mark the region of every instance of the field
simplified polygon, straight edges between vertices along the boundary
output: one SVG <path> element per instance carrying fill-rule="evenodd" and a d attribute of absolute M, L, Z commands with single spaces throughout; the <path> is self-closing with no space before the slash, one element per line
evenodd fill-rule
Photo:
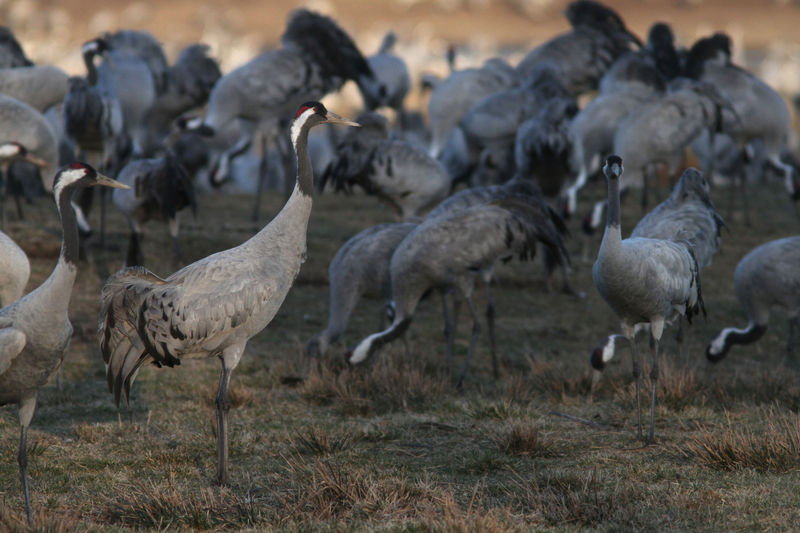
<path fill-rule="evenodd" d="M 725 326 L 743 327 L 747 320 L 733 293 L 733 271 L 740 258 L 759 243 L 799 233 L 800 219 L 777 180 L 750 186 L 751 225 L 745 225 L 740 202 L 721 187 L 711 193 L 729 227 L 712 265 L 701 273 L 708 318 L 698 318 L 688 330 L 688 358 L 678 357 L 674 326 L 663 336 L 655 444 L 644 446 L 637 438 L 630 352 L 624 344 L 591 395 L 590 350 L 608 334 L 620 332 L 617 318 L 592 287 L 591 268 L 600 238 L 585 243 L 579 218 L 570 220 L 571 283 L 585 299 L 546 290 L 540 258 L 499 266 L 495 289 L 500 377 L 493 379 L 485 327 L 479 340 L 463 391 L 457 391 L 447 373 L 440 298 L 423 301 L 409 330 L 409 354 L 397 341 L 357 368 L 345 365 L 345 350 L 378 329 L 381 303 L 364 299 L 350 321 L 345 340 L 319 362 L 303 355 L 306 341 L 327 324 L 328 263 L 342 243 L 363 228 L 394 219 L 373 197 L 324 194 L 315 198 L 308 234 L 308 259 L 275 320 L 251 342 L 231 381 L 231 487 L 215 487 L 216 431 L 214 400 L 221 365 L 216 360 L 190 361 L 172 369 L 143 368 L 134 385 L 131 411 L 113 404 L 96 338 L 98 299 L 104 279 L 121 267 L 128 236 L 123 216 L 110 209 L 108 250 L 93 247 L 75 282 L 70 314 L 75 332 L 63 366 L 61 390 L 54 379 L 40 391 L 28 441 L 30 484 L 36 531 L 213 530 L 296 531 L 478 531 L 583 530 L 690 531 L 795 530 L 800 517 L 800 372 L 783 364 L 788 328 L 783 312 L 775 312 L 766 335 L 755 345 L 734 348 L 725 360 L 712 367 L 704 357 L 707 341 Z M 147 28 L 164 40 L 172 58 L 183 43 L 209 38 L 226 71 L 277 39 L 293 1 L 257 2 L 241 0 L 223 11 L 216 2 L 140 2 L 69 0 L 52 7 L 47 1 L 0 2 L 0 14 L 16 28 L 24 45 L 36 43 L 32 57 L 80 73 L 79 43 L 116 24 Z M 520 51 L 566 28 L 558 2 L 492 1 L 402 1 L 378 3 L 346 0 L 313 4 L 332 9 L 361 42 L 374 42 L 395 22 L 402 36 L 425 36 Z M 793 49 L 800 9 L 790 2 L 757 3 L 709 1 L 613 1 L 640 36 L 655 18 L 672 22 L 684 42 L 721 27 L 762 55 Z M 187 263 L 241 243 L 278 212 L 284 200 L 278 192 L 267 195 L 258 226 L 250 221 L 252 196 L 207 194 L 200 198 L 199 217 L 183 216 L 181 240 Z M 12 217 L 5 231 L 24 248 L 33 263 L 29 291 L 46 279 L 57 260 L 61 240 L 54 204 L 41 197 L 25 207 L 25 221 Z M 16 406 L 0 406 L 0 531 L 27 531 L 16 458 L 19 436 Z M 152 222 L 145 227 L 146 266 L 163 277 L 176 269 L 166 225 Z M 463 306 L 456 340 L 456 364 L 465 356 L 472 324 Z M 633 197 L 623 204 L 623 233 L 629 232 L 642 214 Z M 438 62 L 415 65 L 415 72 L 442 69 L 443 41 L 427 40 Z M 604 183 L 594 183 L 581 198 L 580 211 L 605 194 Z M 779 69 L 787 96 L 799 86 L 791 64 Z M 639 340 L 644 363 L 643 404 L 650 394 L 647 341 Z M 521 16 L 520 5 L 544 6 L 539 14 Z M 485 292 L 478 288 L 475 303 L 482 310 Z M 73 29 L 69 33 L 51 25 L 58 20 Z"/>
<path fill-rule="evenodd" d="M 341 346 L 327 360 L 311 363 L 303 354 L 304 343 L 327 319 L 327 264 L 339 245 L 363 226 L 387 220 L 388 214 L 372 197 L 324 195 L 316 199 L 309 229 L 308 260 L 275 321 L 252 341 L 232 381 L 231 442 L 232 487 L 222 489 L 211 484 L 216 467 L 213 399 L 220 366 L 213 361 L 187 363 L 173 369 L 144 368 L 134 385 L 132 425 L 124 408 L 118 412 L 107 389 L 95 332 L 98 293 L 104 278 L 120 266 L 125 244 L 124 223 L 116 213 L 111 217 L 110 251 L 93 250 L 91 260 L 82 265 L 70 307 L 75 334 L 63 367 L 63 390 L 53 382 L 41 391 L 29 441 L 32 495 L 38 528 L 55 531 L 95 529 L 456 530 L 468 531 L 545 529 L 712 530 L 792 529 L 800 518 L 800 416 L 800 387 L 797 373 L 782 366 L 787 325 L 779 312 L 761 343 L 732 351 L 717 367 L 705 363 L 705 342 L 721 327 L 746 323 L 732 293 L 732 270 L 741 256 L 758 243 L 796 232 L 798 220 L 778 184 L 765 184 L 752 188 L 755 222 L 747 228 L 735 210 L 714 263 L 702 275 L 709 316 L 690 327 L 688 361 L 679 360 L 671 328 L 663 338 L 665 370 L 659 384 L 655 445 L 643 447 L 635 437 L 635 412 L 627 348 L 607 369 L 593 398 L 588 395 L 591 373 L 587 358 L 595 343 L 618 328 L 616 319 L 591 286 L 590 262 L 581 261 L 579 221 L 572 220 L 573 283 L 587 294 L 585 299 L 545 291 L 540 262 L 507 264 L 500 270 L 497 283 L 498 349 L 503 365 L 500 379 L 492 379 L 486 337 L 481 337 L 463 392 L 457 392 L 446 375 L 439 298 L 423 302 L 410 330 L 410 355 L 397 342 L 360 367 L 345 368 Z M 187 217 L 182 237 L 188 261 L 235 244 L 251 235 L 250 198 L 204 196 L 197 221 Z M 59 245 L 53 207 L 42 198 L 28 208 L 26 222 L 12 222 L 9 233 L 24 245 L 34 264 L 30 288 L 40 284 L 55 263 Z M 0 410 L 0 529 L 25 529 L 17 472 L 18 425 L 15 407 Z M 166 227 L 151 222 L 144 246 L 150 268 L 162 275 L 173 269 Z M 379 302 L 365 300 L 351 322 L 346 341 L 352 344 L 377 328 Z M 469 334 L 469 322 L 462 313 L 456 354 L 464 356 Z M 632 228 L 640 209 L 630 201 L 624 207 L 623 228 Z M 714 190 L 721 212 L 727 213 L 728 191 Z M 277 196 L 268 198 L 269 213 L 275 214 L 283 201 Z M 589 423 L 572 421 L 555 413 L 577 416 Z M 590 193 L 602 195 L 600 183 Z"/>

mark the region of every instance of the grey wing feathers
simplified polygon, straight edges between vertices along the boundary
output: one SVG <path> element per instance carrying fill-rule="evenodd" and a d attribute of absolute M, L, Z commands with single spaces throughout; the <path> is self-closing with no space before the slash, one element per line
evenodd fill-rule
<path fill-rule="evenodd" d="M 0 377 L 9 368 L 14 360 L 23 350 L 26 344 L 26 335 L 21 331 L 13 327 L 4 327 L 0 326 Z"/>
<path fill-rule="evenodd" d="M 148 353 L 144 343 L 140 337 L 137 328 L 138 322 L 137 318 L 143 297 L 155 286 L 164 285 L 165 281 L 142 267 L 131 267 L 120 271 L 109 278 L 101 291 L 98 331 L 101 352 L 105 363 L 109 390 L 114 394 L 115 402 L 119 404 L 120 394 L 124 388 L 126 400 L 136 371 L 152 355 Z"/>

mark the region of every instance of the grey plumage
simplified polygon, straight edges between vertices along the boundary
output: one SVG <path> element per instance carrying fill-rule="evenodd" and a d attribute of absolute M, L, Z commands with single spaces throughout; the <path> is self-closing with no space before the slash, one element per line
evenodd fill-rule
<path fill-rule="evenodd" d="M 24 251 L 6 234 L 0 231 L 0 308 L 6 307 L 21 297 L 29 279 L 30 273 L 30 263 Z"/>
<path fill-rule="evenodd" d="M 787 190 L 793 191 L 792 168 L 780 160 L 781 151 L 785 148 L 791 128 L 791 117 L 787 104 L 778 92 L 754 75 L 731 62 L 731 43 L 727 35 L 719 33 L 694 43 L 688 54 L 686 69 L 688 76 L 712 84 L 730 103 L 732 110 L 723 114 L 721 130 L 735 139 L 741 150 L 754 139 L 761 139 L 767 160 L 784 172 Z"/>
<path fill-rule="evenodd" d="M 145 118 L 146 134 L 142 149 L 149 154 L 161 149 L 164 140 L 170 132 L 176 119 L 182 114 L 192 109 L 203 106 L 207 101 L 213 86 L 221 76 L 220 68 L 216 60 L 209 56 L 209 47 L 202 44 L 193 44 L 183 49 L 174 64 L 168 67 L 164 74 L 164 86 L 148 110 Z"/>
<path fill-rule="evenodd" d="M 281 39 L 282 47 L 262 54 L 222 76 L 215 84 L 209 97 L 208 110 L 203 123 L 216 131 L 220 131 L 238 118 L 241 122 L 241 134 L 236 143 L 220 156 L 219 160 L 226 164 L 215 164 L 216 171 L 212 178 L 214 183 L 220 184 L 229 178 L 225 174 L 232 154 L 248 148 L 257 129 L 272 142 L 286 125 L 299 105 L 308 100 L 319 99 L 330 92 L 339 89 L 348 80 L 355 80 L 363 91 L 377 91 L 376 82 L 367 62 L 350 38 L 332 19 L 304 9 L 298 9 L 290 14 L 286 29 Z"/>
<path fill-rule="evenodd" d="M 571 95 L 576 97 L 582 93 L 595 89 L 601 77 L 618 57 L 631 49 L 631 44 L 641 44 L 637 38 L 627 30 L 624 23 L 617 13 L 600 3 L 587 0 L 579 0 L 569 4 L 565 13 L 573 29 L 553 38 L 531 51 L 517 66 L 518 75 L 524 79 L 540 64 L 551 63 L 557 67 L 562 81 Z"/>
<path fill-rule="evenodd" d="M 356 184 L 368 194 L 374 195 L 392 206 L 400 217 L 405 220 L 420 216 L 447 196 L 452 188 L 451 179 L 441 164 L 419 148 L 403 140 L 389 139 L 386 119 L 373 111 L 361 116 L 358 121 L 363 127 L 347 133 L 338 145 L 335 159 L 330 163 L 321 180 L 320 188 L 330 179 L 337 191 L 348 191 Z"/>
<path fill-rule="evenodd" d="M 385 89 L 377 94 L 368 91 L 363 93 L 366 109 L 373 110 L 384 105 L 399 112 L 403 111 L 403 103 L 411 85 L 409 73 L 405 63 L 402 58 L 392 53 L 396 40 L 396 35 L 392 32 L 388 32 L 385 37 L 377 53 L 368 57 L 367 61 L 378 82 Z"/>
<path fill-rule="evenodd" d="M 0 69 L 0 93 L 10 96 L 27 103 L 42 113 L 46 112 L 50 107 L 60 104 L 63 100 L 68 90 L 68 75 L 58 67 L 46 65 Z"/>
<path fill-rule="evenodd" d="M 658 361 L 658 345 L 665 323 L 677 315 L 684 315 L 690 320 L 702 304 L 699 281 L 699 269 L 693 254 L 682 244 L 664 240 L 637 237 L 623 240 L 621 236 L 619 205 L 619 180 L 622 173 L 622 160 L 617 156 L 609 156 L 603 169 L 608 183 L 608 212 L 606 229 L 597 259 L 592 270 L 594 284 L 600 294 L 619 317 L 623 334 L 630 340 L 633 352 L 639 436 L 641 437 L 641 409 L 639 401 L 639 382 L 640 368 L 635 341 L 635 328 L 637 324 L 645 323 L 650 325 L 653 366 L 650 374 L 651 384 L 651 403 L 649 441 L 654 440 L 656 386 L 659 372 Z"/>
<path fill-rule="evenodd" d="M 685 245 L 692 254 L 700 271 L 711 264 L 713 256 L 721 245 L 721 231 L 725 224 L 723 218 L 716 210 L 710 198 L 709 185 L 702 172 L 694 168 L 688 168 L 682 174 L 670 195 L 637 223 L 629 237 L 634 238 L 643 238 L 667 240 Z M 592 366 L 597 370 L 602 370 L 605 364 L 615 356 L 615 340 L 621 336 L 613 335 L 593 350 L 591 358 Z M 679 345 L 683 345 L 682 334 L 679 338 Z"/>
<path fill-rule="evenodd" d="M 305 257 L 307 223 L 311 211 L 313 183 L 307 147 L 308 130 L 313 126 L 324 122 L 356 125 L 326 110 L 321 103 L 309 102 L 300 107 L 292 127 L 292 141 L 296 149 L 298 170 L 294 192 L 278 215 L 258 233 L 239 246 L 213 254 L 183 268 L 163 279 L 140 267 L 127 268 L 110 277 L 102 289 L 98 331 L 100 347 L 105 362 L 109 388 L 118 404 L 121 394 L 128 400 L 131 385 L 140 369 L 145 363 L 173 367 L 184 358 L 218 357 L 222 363 L 222 374 L 216 400 L 218 428 L 218 462 L 217 483 L 228 483 L 228 386 L 233 369 L 238 365 L 250 338 L 264 329 L 276 314 L 294 281 Z"/>
<path fill-rule="evenodd" d="M 22 169 L 15 164 L 23 164 L 37 172 L 39 168 L 47 168 L 48 162 L 31 153 L 20 142 L 12 141 L 0 143 L 0 228 L 4 229 L 6 221 L 5 203 L 6 197 L 9 193 L 14 194 L 17 205 L 18 216 L 22 219 L 20 196 L 24 191 L 22 185 L 18 180 Z"/>
<path fill-rule="evenodd" d="M 54 194 L 62 224 L 63 234 L 62 247 L 58 262 L 50 276 L 38 287 L 10 305 L 0 309 L 0 405 L 15 403 L 19 406 L 21 433 L 18 459 L 28 521 L 31 522 L 29 490 L 27 480 L 27 461 L 26 446 L 27 430 L 34 412 L 38 389 L 45 384 L 51 374 L 61 363 L 70 341 L 72 330 L 68 315 L 68 309 L 72 288 L 77 274 L 78 236 L 74 213 L 70 206 L 70 198 L 75 189 L 98 185 L 114 187 L 121 187 L 118 183 L 98 173 L 91 167 L 80 162 L 60 169 L 55 179 Z"/>
<path fill-rule="evenodd" d="M 170 151 L 162 157 L 150 159 L 139 159 L 129 162 L 119 173 L 117 179 L 131 189 L 114 191 L 112 198 L 113 203 L 127 218 L 131 233 L 126 262 L 126 266 L 143 265 L 143 257 L 140 246 L 143 233 L 142 226 L 147 220 L 156 219 L 167 221 L 175 252 L 176 262 L 183 262 L 178 239 L 178 212 L 189 206 L 196 217 L 197 203 L 192 179 L 175 153 Z"/>
<path fill-rule="evenodd" d="M 536 115 L 522 123 L 517 131 L 514 147 L 516 171 L 523 177 L 534 180 L 539 184 L 543 195 L 552 201 L 560 198 L 565 185 L 570 182 L 575 172 L 573 155 L 574 149 L 574 139 L 570 126 L 572 120 L 578 111 L 577 103 L 571 98 L 555 98 L 545 103 Z"/>
<path fill-rule="evenodd" d="M 435 85 L 428 103 L 428 113 L 431 130 L 431 142 L 429 154 L 438 158 L 444 149 L 453 129 L 473 106 L 484 98 L 498 91 L 510 88 L 517 82 L 516 71 L 502 58 L 490 58 L 479 68 L 466 69 L 453 72 L 446 78 Z"/>
<path fill-rule="evenodd" d="M 397 246 L 417 225 L 416 223 L 385 223 L 363 230 L 351 238 L 337 251 L 328 268 L 329 278 L 329 314 L 327 327 L 321 332 L 312 337 L 306 344 L 306 353 L 311 356 L 324 356 L 330 344 L 337 341 L 345 331 L 350 316 L 362 295 L 369 295 L 381 298 L 387 303 L 391 300 L 391 292 L 389 268 L 392 255 Z"/>
<path fill-rule="evenodd" d="M 628 115 L 618 127 L 614 140 L 614 152 L 624 160 L 629 170 L 626 174 L 624 187 L 642 187 L 642 206 L 646 205 L 648 176 L 658 164 L 664 164 L 671 175 L 676 171 L 686 147 L 704 131 L 716 131 L 720 129 L 724 108 L 731 108 L 726 99 L 710 84 L 679 78 L 671 83 L 669 92 L 661 98 L 647 103 Z"/>
<path fill-rule="evenodd" d="M 392 258 L 390 268 L 392 292 L 395 314 L 393 322 L 388 329 L 365 338 L 354 348 L 349 360 L 352 364 L 362 362 L 383 345 L 398 337 L 408 328 L 420 299 L 430 288 L 445 291 L 452 289 L 459 291 L 468 303 L 473 319 L 472 335 L 467 355 L 459 375 L 458 384 L 462 384 L 480 327 L 480 322 L 473 306 L 471 296 L 476 276 L 499 260 L 517 256 L 525 259 L 534 255 L 537 241 L 552 249 L 559 258 L 567 256 L 558 232 L 542 205 L 509 199 L 487 204 L 477 205 L 439 217 L 428 219 L 413 230 L 398 246 Z M 447 335 L 448 368 L 452 371 L 453 333 L 452 323 L 446 315 L 445 328 Z"/>
<path fill-rule="evenodd" d="M 706 355 L 711 362 L 718 362 L 724 358 L 731 347 L 737 344 L 749 344 L 761 338 L 767 329 L 770 310 L 775 307 L 784 308 L 789 320 L 789 335 L 786 348 L 786 364 L 798 365 L 793 353 L 799 327 L 800 304 L 800 236 L 793 236 L 768 242 L 757 247 L 744 256 L 737 265 L 734 274 L 734 284 L 737 298 L 748 319 L 748 325 L 742 329 L 731 327 L 725 328 L 712 339 L 707 348 Z"/>
<path fill-rule="evenodd" d="M 49 192 L 53 190 L 53 180 L 58 168 L 58 139 L 56 133 L 44 115 L 29 105 L 16 99 L 0 94 L 0 143 L 11 142 L 16 142 L 25 147 L 28 153 L 33 154 L 42 160 L 41 179 L 45 190 Z"/>

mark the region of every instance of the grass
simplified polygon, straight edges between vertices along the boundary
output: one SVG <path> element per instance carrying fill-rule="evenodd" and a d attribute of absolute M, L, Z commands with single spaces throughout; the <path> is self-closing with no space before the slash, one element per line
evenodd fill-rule
<path fill-rule="evenodd" d="M 75 333 L 63 367 L 64 390 L 58 391 L 54 381 L 42 389 L 29 435 L 29 472 L 37 531 L 112 530 L 407 531 L 746 530 L 795 528 L 799 515 L 800 384 L 797 372 L 781 367 L 787 331 L 785 318 L 777 311 L 765 336 L 756 345 L 734 348 L 723 362 L 713 367 L 704 361 L 705 344 L 721 327 L 746 323 L 732 290 L 732 272 L 740 257 L 759 243 L 790 234 L 798 223 L 779 185 L 753 188 L 751 206 L 760 216 L 751 228 L 741 224 L 741 212 L 727 217 L 724 191 L 717 202 L 732 229 L 723 236 L 723 247 L 702 277 L 709 317 L 688 328 L 688 359 L 679 359 L 671 328 L 664 334 L 656 414 L 656 445 L 644 447 L 636 440 L 635 401 L 627 347 L 609 364 L 591 397 L 590 349 L 603 337 L 618 330 L 617 319 L 593 289 L 589 264 L 580 261 L 580 220 L 572 220 L 573 285 L 587 293 L 585 300 L 544 292 L 540 260 L 501 266 L 495 291 L 500 379 L 493 379 L 486 336 L 480 337 L 463 390 L 457 391 L 447 371 L 439 299 L 422 302 L 408 332 L 409 352 L 397 341 L 360 366 L 344 364 L 345 349 L 376 330 L 380 303 L 366 300 L 355 310 L 342 345 L 333 345 L 326 360 L 307 361 L 303 345 L 327 321 L 327 265 L 340 245 L 361 228 L 390 219 L 372 198 L 329 196 L 316 197 L 309 229 L 308 259 L 279 313 L 265 331 L 252 339 L 231 383 L 230 488 L 215 487 L 216 456 L 214 402 L 219 374 L 218 361 L 187 361 L 173 369 L 142 368 L 133 389 L 131 414 L 114 408 L 94 335 L 99 289 L 106 276 L 120 267 L 125 247 L 125 224 L 115 212 L 110 213 L 109 251 L 93 250 L 92 260 L 81 265 L 70 307 Z M 250 197 L 201 197 L 199 219 L 185 219 L 181 235 L 185 255 L 190 261 L 239 243 L 251 234 Z M 0 408 L 0 516 L 0 530 L 26 531 L 16 460 L 19 431 L 15 406 Z M 28 208 L 26 222 L 11 221 L 7 231 L 33 256 L 31 289 L 43 281 L 55 265 L 59 240 L 52 207 L 41 199 Z M 167 228 L 151 222 L 144 245 L 149 268 L 163 276 L 173 271 Z M 463 317 L 456 334 L 455 365 L 462 363 L 469 339 L 469 321 Z M 639 212 L 634 201 L 623 205 L 623 231 L 632 229 Z M 642 391 L 646 425 L 650 387 L 649 362 L 645 357 Z M 264 213 L 276 214 L 283 200 L 269 196 Z M 600 187 L 590 189 L 586 202 L 603 194 Z M 484 295 L 478 288 L 474 301 L 481 310 Z"/>

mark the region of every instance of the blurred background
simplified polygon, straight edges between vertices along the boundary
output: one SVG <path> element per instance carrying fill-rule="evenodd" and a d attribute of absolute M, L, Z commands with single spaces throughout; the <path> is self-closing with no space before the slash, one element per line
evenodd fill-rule
<path fill-rule="evenodd" d="M 223 2 L 208 0 L 145 0 L 134 2 L 118 0 L 0 0 L 0 23 L 10 26 L 33 62 L 58 65 L 71 74 L 82 74 L 84 69 L 79 50 L 80 44 L 104 31 L 123 29 L 146 29 L 163 42 L 169 59 L 173 59 L 184 45 L 200 41 L 209 44 L 224 73 L 278 44 L 289 12 L 296 7 L 308 7 L 334 17 L 355 40 L 365 55 L 376 51 L 385 32 L 393 29 L 399 37 L 395 52 L 406 60 L 413 79 L 425 72 L 446 74 L 446 47 L 454 45 L 457 51 L 456 68 L 478 65 L 487 57 L 500 54 L 514 64 L 531 48 L 569 27 L 562 13 L 567 0 L 309 0 L 231 0 Z M 697 38 L 721 30 L 733 37 L 735 61 L 754 71 L 787 97 L 800 91 L 800 2 L 787 0 L 607 0 L 636 34 L 643 38 L 654 21 L 665 21 L 673 27 L 678 44 L 688 46 Z M 414 108 L 416 95 L 412 94 L 406 104 Z"/>

